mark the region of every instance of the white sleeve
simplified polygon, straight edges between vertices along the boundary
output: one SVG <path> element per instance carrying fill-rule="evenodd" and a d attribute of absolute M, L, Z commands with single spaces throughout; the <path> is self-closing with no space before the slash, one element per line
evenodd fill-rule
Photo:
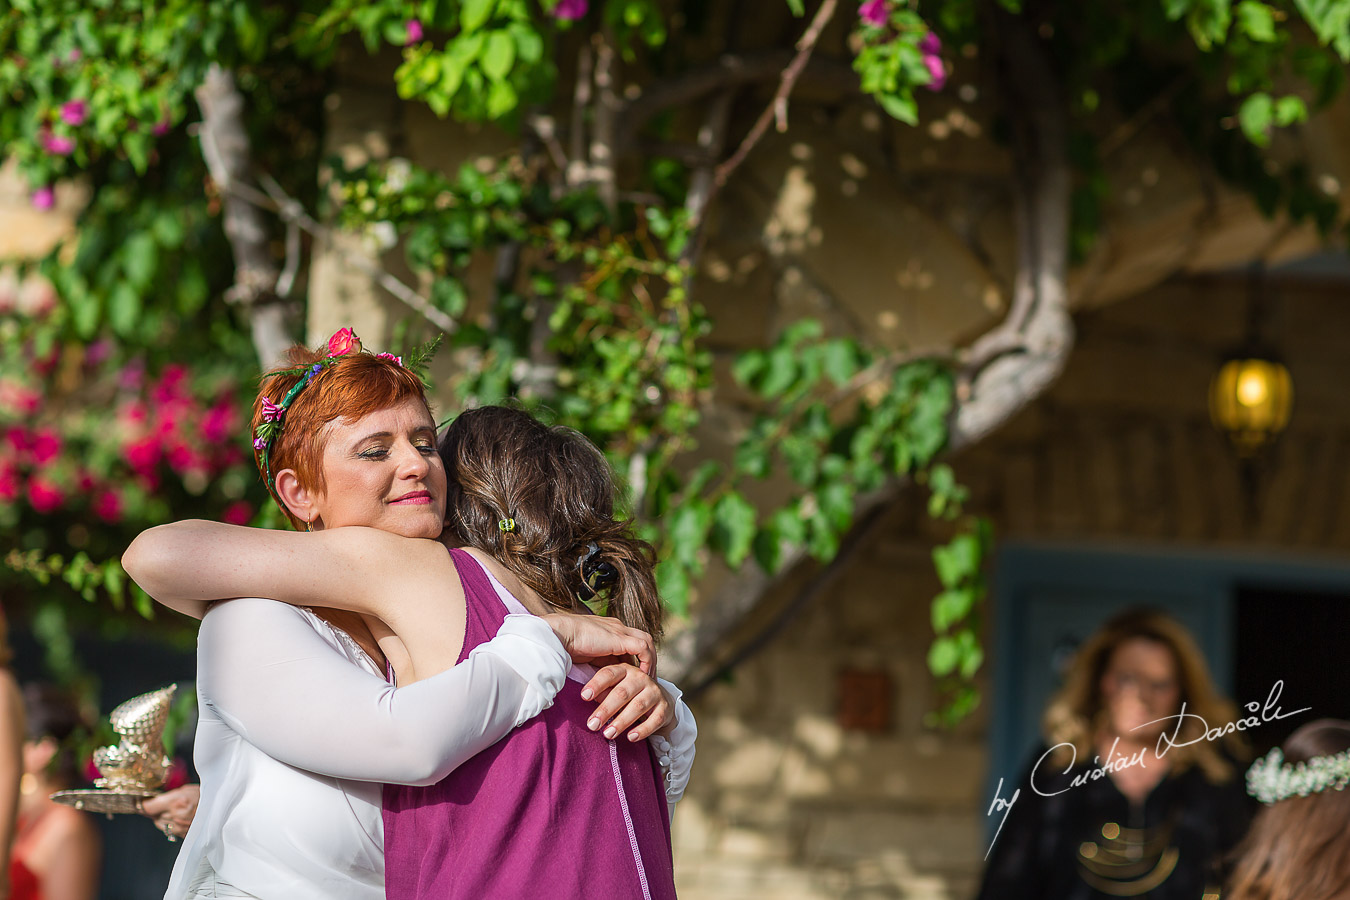
<path fill-rule="evenodd" d="M 563 684 L 571 660 L 545 622 L 530 615 L 510 615 L 496 637 L 474 649 L 463 663 L 428 679 L 398 689 L 351 662 L 321 636 L 299 609 L 271 600 L 247 598 L 218 603 L 204 618 L 198 640 L 199 690 L 203 703 L 244 739 L 278 761 L 316 773 L 347 779 L 421 785 L 433 784 L 468 759 L 503 738 L 513 727 L 549 707 Z"/>
<path fill-rule="evenodd" d="M 697 726 L 691 710 L 683 700 L 681 690 L 672 683 L 658 677 L 657 682 L 670 696 L 675 703 L 676 711 L 676 722 L 667 736 L 656 734 L 649 737 L 665 776 L 665 787 L 669 813 L 673 819 L 674 806 L 682 797 L 688 782 L 695 754 L 695 743 L 697 736 Z"/>

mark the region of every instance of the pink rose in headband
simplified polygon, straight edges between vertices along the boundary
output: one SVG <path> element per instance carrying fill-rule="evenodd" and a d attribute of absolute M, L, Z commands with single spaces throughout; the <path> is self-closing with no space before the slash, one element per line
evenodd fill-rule
<path fill-rule="evenodd" d="M 360 340 L 351 328 L 347 327 L 340 330 L 330 337 L 327 344 L 327 348 L 329 356 L 341 356 L 360 352 L 362 348 Z"/>

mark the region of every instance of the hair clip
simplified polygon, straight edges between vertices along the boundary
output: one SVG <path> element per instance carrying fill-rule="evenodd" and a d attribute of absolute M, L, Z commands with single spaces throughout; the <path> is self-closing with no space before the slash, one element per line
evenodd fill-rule
<path fill-rule="evenodd" d="M 514 532 L 516 524 L 514 518 L 504 518 L 498 522 L 499 530 L 504 533 L 510 532 Z"/>

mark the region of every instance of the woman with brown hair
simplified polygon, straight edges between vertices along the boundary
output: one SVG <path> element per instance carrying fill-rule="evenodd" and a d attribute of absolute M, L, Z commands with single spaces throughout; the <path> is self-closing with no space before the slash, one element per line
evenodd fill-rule
<path fill-rule="evenodd" d="M 1350 897 L 1350 794 L 1345 789 L 1350 782 L 1350 722 L 1323 718 L 1298 728 L 1281 746 L 1253 765 L 1247 775 L 1248 791 L 1267 805 L 1254 819 L 1250 830 L 1234 855 L 1237 861 L 1225 900 L 1343 900 Z"/>
<path fill-rule="evenodd" d="M 259 470 L 284 514 L 306 534 L 183 521 L 149 530 L 138 537 L 123 559 L 126 569 L 152 596 L 177 610 L 201 616 L 213 598 L 236 597 L 206 611 L 198 643 L 200 721 L 195 752 L 203 797 L 165 897 L 248 897 L 284 900 L 383 899 L 385 869 L 379 786 L 363 781 L 430 785 L 554 703 L 572 663 L 636 652 L 643 668 L 655 662 L 650 637 L 611 619 L 557 613 L 513 573 L 483 553 L 463 560 L 437 541 L 445 522 L 446 473 L 436 449 L 434 424 L 419 379 L 394 356 L 369 354 L 345 328 L 322 351 L 293 350 L 293 367 L 264 377 L 252 417 Z M 635 751 L 658 731 L 671 738 L 671 758 L 678 757 L 676 701 L 638 666 L 613 663 L 586 682 L 590 715 L 612 722 Z M 527 606 L 497 623 L 488 639 L 468 647 L 465 572 L 486 571 Z M 369 681 L 392 667 L 399 688 Z"/>
<path fill-rule="evenodd" d="M 1240 839 L 1248 815 L 1234 760 L 1244 750 L 1235 734 L 1214 742 L 1206 739 L 1206 730 L 1233 722 L 1237 711 L 1215 691 L 1202 655 L 1187 631 L 1173 619 L 1157 611 L 1133 610 L 1116 616 L 1085 642 L 1042 720 L 1047 746 L 1037 752 L 991 850 L 980 895 L 981 900 L 1088 900 L 1145 895 L 1153 900 L 1194 900 L 1217 893 L 1217 863 Z"/>

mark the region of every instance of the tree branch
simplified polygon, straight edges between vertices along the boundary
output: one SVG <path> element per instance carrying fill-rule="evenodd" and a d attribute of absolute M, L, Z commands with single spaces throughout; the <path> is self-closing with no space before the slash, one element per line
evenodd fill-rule
<path fill-rule="evenodd" d="M 285 352 L 294 342 L 285 321 L 285 308 L 277 294 L 279 272 L 270 252 L 266 222 L 257 207 L 243 199 L 233 188 L 248 183 L 251 171 L 251 149 L 243 118 L 244 100 L 230 72 L 213 64 L 194 93 L 202 113 L 202 119 L 198 133 L 209 174 L 223 193 L 223 226 L 235 262 L 235 283 L 226 296 L 227 300 L 240 304 L 249 319 L 253 342 L 262 368 L 266 370 L 280 364 Z"/>
<path fill-rule="evenodd" d="M 1067 307 L 1068 228 L 1071 190 L 1067 148 L 1067 103 L 1045 46 L 1038 38 L 1029 14 L 1016 16 L 999 11 L 990 33 L 997 35 L 1003 109 L 1015 111 L 1013 138 L 1017 176 L 1016 203 L 1019 251 L 1013 302 L 1004 322 L 972 346 L 963 357 L 974 365 L 965 372 L 949 432 L 948 453 L 984 438 L 1043 393 L 1061 373 L 1073 345 L 1073 330 Z M 671 634 L 663 651 L 663 671 L 673 678 L 703 685 L 713 672 L 722 673 L 752 652 L 828 586 L 838 569 L 833 563 L 818 574 L 769 626 L 769 632 L 727 657 L 725 644 L 787 573 L 808 557 L 803 546 L 785 547 L 778 575 L 769 575 L 753 565 L 743 567 L 700 605 L 697 620 L 681 632 Z M 857 500 L 854 517 L 865 531 L 899 495 L 906 481 L 899 479 Z M 855 533 L 845 548 L 861 544 Z"/>

